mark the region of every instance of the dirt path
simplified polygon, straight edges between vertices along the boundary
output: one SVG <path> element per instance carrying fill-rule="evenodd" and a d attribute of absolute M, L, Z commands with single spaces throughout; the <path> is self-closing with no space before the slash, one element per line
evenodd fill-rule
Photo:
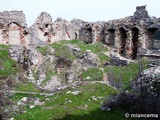
<path fill-rule="evenodd" d="M 39 95 L 54 95 L 51 93 L 45 93 L 31 92 L 20 91 L 12 90 L 3 90 L 5 91 L 0 91 L 1 92 L 6 93 L 10 93 L 17 94 L 15 93 L 24 94 Z"/>
<path fill-rule="evenodd" d="M 8 93 L 17 94 L 15 93 L 24 94 L 37 95 L 39 95 L 44 96 L 42 95 L 47 96 L 51 96 L 55 93 L 51 93 L 39 92 L 29 92 L 25 91 L 11 90 L 0 90 L 0 92 L 4 93 Z M 106 84 L 106 81 L 85 81 L 81 82 L 85 84 L 83 85 L 89 84 L 93 84 L 97 83 Z M 70 87 L 69 85 L 68 87 Z M 66 88 L 67 88 L 67 87 L 66 86 Z M 61 89 L 60 88 L 60 90 L 61 90 Z"/>

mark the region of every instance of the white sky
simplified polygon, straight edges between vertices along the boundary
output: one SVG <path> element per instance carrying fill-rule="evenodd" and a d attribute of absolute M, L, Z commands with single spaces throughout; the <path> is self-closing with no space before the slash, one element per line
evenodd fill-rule
<path fill-rule="evenodd" d="M 5 10 L 22 10 L 26 16 L 27 23 L 29 26 L 34 23 L 39 14 L 44 11 L 48 13 L 52 16 L 53 22 L 57 17 L 61 17 L 65 19 L 70 20 L 74 18 L 81 19 L 85 21 L 93 22 L 94 21 L 105 21 L 113 19 L 121 18 L 132 15 L 135 11 L 136 10 L 136 6 L 147 5 L 147 8 L 149 15 L 153 16 L 160 17 L 160 0 L 0 0 L 0 10 L 1 12 Z"/>

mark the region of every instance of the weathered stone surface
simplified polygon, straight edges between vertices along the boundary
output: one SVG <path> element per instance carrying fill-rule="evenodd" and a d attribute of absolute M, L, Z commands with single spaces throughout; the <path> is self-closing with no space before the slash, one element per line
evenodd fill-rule
<path fill-rule="evenodd" d="M 82 53 L 82 52 L 77 46 L 73 45 L 66 45 L 70 50 L 76 57 L 80 57 Z"/>
<path fill-rule="evenodd" d="M 31 29 L 29 29 L 33 37 L 34 36 L 38 41 L 42 41 L 47 43 L 51 43 L 51 37 L 53 33 L 53 24 L 51 16 L 47 13 L 46 12 L 42 12 L 38 17 L 36 20 L 36 22 L 29 28 Z M 32 41 L 32 44 L 36 44 L 38 43 L 34 43 L 34 39 L 30 40 Z"/>
<path fill-rule="evenodd" d="M 11 46 L 9 50 L 10 57 L 16 61 L 23 66 L 24 70 L 25 69 L 31 68 L 31 64 L 33 66 L 38 66 L 42 63 L 44 58 L 43 57 L 41 54 L 41 53 L 34 49 L 30 49 L 24 46 L 20 45 L 19 46 L 15 45 L 13 46 Z"/>
<path fill-rule="evenodd" d="M 56 76 L 52 76 L 52 78 L 43 85 L 41 85 L 41 89 L 45 89 L 50 91 L 54 91 L 54 90 L 62 85 L 61 80 L 61 79 Z"/>
<path fill-rule="evenodd" d="M 61 18 L 57 18 L 57 20 L 53 22 L 51 17 L 48 13 L 44 12 L 42 12 L 38 17 L 35 23 L 30 27 L 30 32 L 31 30 L 32 36 L 34 36 L 38 41 L 42 41 L 48 44 L 61 40 L 68 40 L 75 39 L 75 35 L 72 24 L 66 20 Z M 38 43 L 34 43 L 34 38 L 32 41 L 32 44 L 36 44 Z"/>
<path fill-rule="evenodd" d="M 116 53 L 112 53 L 111 56 L 111 58 L 108 65 L 113 65 L 118 66 L 122 65 L 123 66 L 129 65 L 128 64 L 133 62 L 133 61 L 120 56 L 120 55 Z"/>
<path fill-rule="evenodd" d="M 105 38 L 104 33 L 105 35 L 104 31 L 105 33 L 104 28 L 105 22 L 94 22 L 96 23 L 92 23 L 92 36 L 93 42 L 101 42 L 99 41 L 104 42 L 105 40 Z"/>
<path fill-rule="evenodd" d="M 97 57 L 94 53 L 93 54 L 91 50 L 86 50 L 85 54 L 84 54 L 80 60 L 81 66 L 82 66 L 87 69 L 90 68 L 94 68 L 98 67 L 98 61 L 97 63 L 98 58 Z"/>
<path fill-rule="evenodd" d="M 106 44 L 112 45 L 115 46 L 115 47 L 119 54 L 120 54 L 127 57 L 126 58 L 136 59 L 138 51 L 139 48 L 148 49 L 152 49 L 154 44 L 154 39 L 153 41 L 154 33 L 157 29 L 159 29 L 158 19 L 154 17 L 151 17 L 149 16 L 147 11 L 146 10 L 146 6 L 141 6 L 136 8 L 136 11 L 133 16 L 128 17 L 120 19 L 108 21 L 105 25 L 106 40 Z"/>
<path fill-rule="evenodd" d="M 5 44 L 18 45 L 22 44 L 20 45 L 26 45 L 28 43 L 27 38 L 28 31 L 26 21 L 25 16 L 22 11 L 3 11 L 5 12 L 0 12 L 0 44 Z"/>
<path fill-rule="evenodd" d="M 48 13 L 44 12 L 41 13 L 36 20 L 36 22 L 28 29 L 26 23 L 25 17 L 22 11 L 8 11 L 0 12 L 0 43 L 2 44 L 23 45 L 27 45 L 31 47 L 36 47 L 34 46 L 49 44 L 61 40 L 66 39 L 64 40 L 78 39 L 82 40 L 86 43 L 98 42 L 101 41 L 107 45 L 115 48 L 117 52 L 127 58 L 133 59 L 137 58 L 137 55 L 141 48 L 146 49 L 159 49 L 159 41 L 154 41 L 154 32 L 160 28 L 160 19 L 155 17 L 149 17 L 147 9 L 146 11 L 146 6 L 137 6 L 136 10 L 133 16 L 126 17 L 121 19 L 112 20 L 105 22 L 88 22 L 77 19 L 70 20 L 70 22 L 62 18 L 58 18 L 53 22 L 51 17 Z"/>
<path fill-rule="evenodd" d="M 52 38 L 52 42 L 63 40 L 69 40 L 77 38 L 76 37 L 76 35 L 74 31 L 73 26 L 71 23 L 66 20 L 61 18 L 57 18 L 56 22 L 55 20 L 54 23 L 54 32 Z"/>

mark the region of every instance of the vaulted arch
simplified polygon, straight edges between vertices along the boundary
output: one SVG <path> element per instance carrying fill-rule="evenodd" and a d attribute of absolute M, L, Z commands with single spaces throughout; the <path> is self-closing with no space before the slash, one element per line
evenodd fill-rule
<path fill-rule="evenodd" d="M 126 41 L 127 37 L 126 31 L 122 26 L 119 30 L 120 38 L 120 49 L 119 53 L 122 55 L 125 55 L 126 53 L 126 47 L 125 49 L 126 45 Z"/>
<path fill-rule="evenodd" d="M 156 30 L 157 32 L 158 28 L 149 28 L 148 30 L 147 28 L 148 38 L 148 42 L 147 40 L 148 46 L 149 47 L 147 48 L 152 49 L 154 45 L 154 38 L 155 34 L 154 34 Z"/>
<path fill-rule="evenodd" d="M 19 25 L 15 23 L 10 23 L 8 26 L 8 43 L 13 45 L 16 44 L 20 44 L 21 38 L 21 30 L 19 29 L 21 29 Z"/>
<path fill-rule="evenodd" d="M 115 45 L 115 29 L 110 29 L 108 30 L 107 31 L 106 40 L 106 44 L 109 45 Z"/>
<path fill-rule="evenodd" d="M 135 27 L 131 29 L 132 33 L 132 59 L 136 59 L 137 58 L 137 54 L 139 41 L 138 42 L 139 36 L 139 29 Z"/>

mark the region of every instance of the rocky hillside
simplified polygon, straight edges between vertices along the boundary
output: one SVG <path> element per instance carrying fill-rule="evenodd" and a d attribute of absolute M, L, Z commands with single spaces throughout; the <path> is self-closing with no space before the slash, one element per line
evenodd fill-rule
<path fill-rule="evenodd" d="M 120 106 L 113 110 L 117 113 L 103 113 L 100 107 L 105 99 L 108 99 L 122 91 L 128 92 L 132 92 L 132 88 L 137 90 L 144 79 L 144 85 L 149 85 L 153 82 L 147 82 L 148 80 L 157 81 L 160 79 L 160 50 L 159 48 L 160 44 L 159 40 L 154 40 L 155 32 L 159 29 L 160 23 L 160 19 L 149 16 L 145 6 L 138 6 L 133 16 L 126 17 L 121 19 L 113 20 L 106 22 L 86 22 L 78 19 L 74 19 L 69 22 L 67 20 L 60 18 L 53 22 L 51 17 L 47 12 L 42 12 L 37 18 L 35 22 L 31 27 L 27 27 L 23 12 L 14 11 L 8 12 L 9 11 L 0 12 L 0 41 L 0 119 L 20 120 L 22 119 L 45 120 L 66 119 L 73 120 L 106 119 L 107 116 L 111 120 L 113 116 L 117 119 L 123 119 L 125 111 Z M 112 99 L 110 103 L 106 102 L 102 108 L 104 110 L 108 110 L 108 106 L 112 106 Z"/>
<path fill-rule="evenodd" d="M 35 48 L 29 48 L 22 46 L 17 46 L 13 45 L 11 46 L 1 45 L 0 47 L 1 71 L 0 69 L 1 81 L 0 79 L 1 85 L 0 87 L 1 91 L 1 104 L 2 102 L 1 110 L 3 114 L 1 116 L 8 118 L 23 119 L 28 119 L 28 117 L 35 119 L 47 119 L 51 118 L 55 119 L 62 118 L 67 119 L 68 115 L 71 114 L 70 118 L 72 119 L 76 118 L 80 119 L 82 118 L 86 119 L 94 117 L 92 116 L 92 112 L 95 113 L 94 110 L 97 109 L 97 114 L 99 118 L 105 119 L 106 114 L 100 113 L 102 112 L 99 108 L 104 100 L 104 97 L 110 94 L 115 94 L 121 89 L 128 87 L 129 83 L 130 82 L 135 79 L 136 75 L 138 75 L 138 65 L 137 61 L 130 60 L 125 58 L 114 52 L 114 49 L 108 47 L 100 42 L 98 42 L 91 44 L 86 44 L 85 42 L 78 40 L 61 40 L 63 41 L 56 42 L 52 44 L 42 46 L 38 46 Z M 152 64 L 149 64 L 148 58 L 143 58 L 147 65 L 148 63 L 150 67 L 151 68 L 143 72 L 148 72 L 152 70 L 151 77 L 154 73 L 159 77 L 159 61 L 153 59 Z M 91 112 L 91 117 L 90 115 L 85 118 L 80 115 L 84 114 L 88 114 L 88 112 Z M 117 119 L 122 117 L 121 109 L 116 110 L 121 114 Z M 63 112 L 57 113 L 57 111 L 61 111 L 63 107 Z M 37 114 L 43 115 L 38 117 Z"/>

